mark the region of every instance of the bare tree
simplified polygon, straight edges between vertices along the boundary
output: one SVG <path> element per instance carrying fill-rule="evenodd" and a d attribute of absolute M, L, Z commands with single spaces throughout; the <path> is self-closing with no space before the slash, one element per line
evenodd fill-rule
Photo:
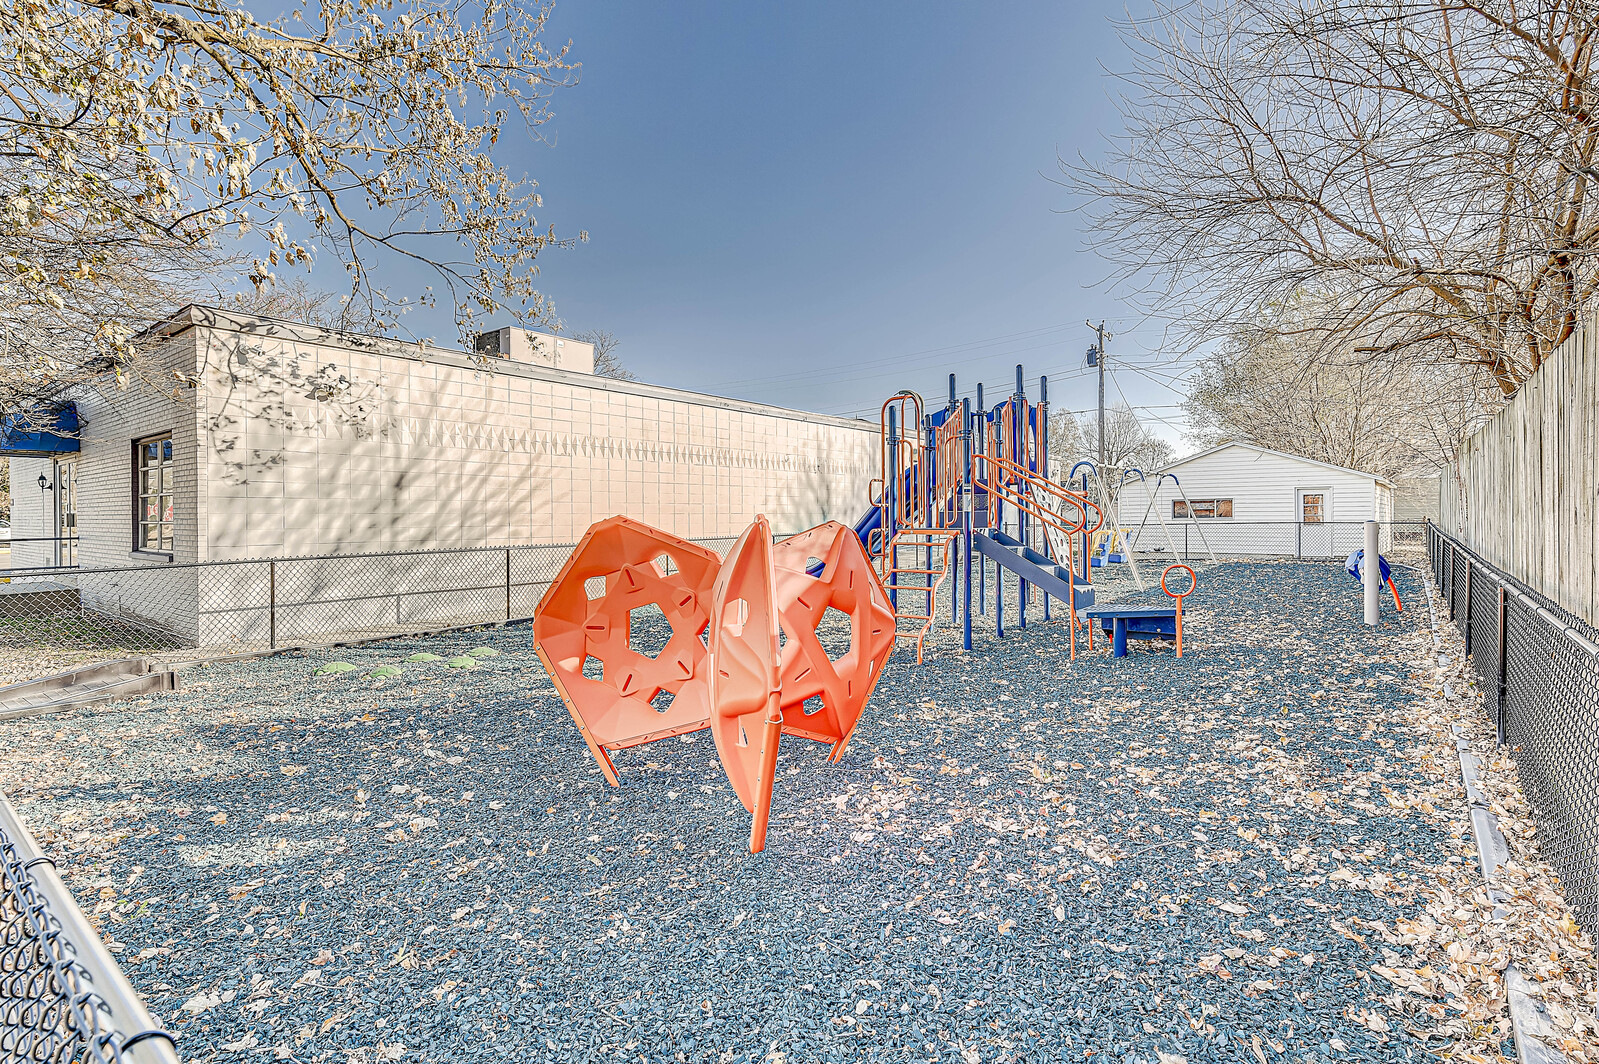
<path fill-rule="evenodd" d="M 1299 313 L 1292 309 L 1276 313 L 1253 328 L 1237 330 L 1224 346 L 1200 363 L 1185 409 L 1198 440 L 1207 444 L 1239 440 L 1392 479 L 1408 474 L 1427 474 L 1443 465 L 1466 434 L 1497 406 L 1495 393 L 1480 376 L 1475 379 L 1446 364 L 1392 356 L 1339 358 L 1319 349 L 1300 326 Z"/>
<path fill-rule="evenodd" d="M 1105 424 L 1105 463 L 1096 482 L 1104 488 L 1107 498 L 1097 501 L 1113 503 L 1120 487 L 1123 472 L 1135 469 L 1150 473 L 1169 463 L 1175 454 L 1171 443 L 1149 434 L 1130 405 L 1121 403 L 1107 409 Z M 1092 461 L 1098 466 L 1098 430 L 1097 413 L 1076 415 L 1068 411 L 1059 411 L 1051 416 L 1049 440 L 1053 472 L 1056 477 L 1065 478 L 1076 463 L 1082 460 Z"/>
<path fill-rule="evenodd" d="M 573 337 L 580 341 L 592 344 L 594 348 L 594 374 L 601 376 L 624 380 L 638 380 L 637 375 L 627 369 L 616 355 L 615 350 L 620 341 L 612 332 L 600 329 L 593 329 L 584 332 L 576 333 Z"/>
<path fill-rule="evenodd" d="M 352 305 L 347 295 L 313 288 L 303 276 L 289 276 L 246 292 L 226 294 L 220 298 L 223 308 L 231 311 L 304 323 L 342 332 L 378 332 L 384 324 L 380 317 L 357 305 Z"/>
<path fill-rule="evenodd" d="M 109 367 L 124 373 L 137 355 L 128 339 L 155 317 L 166 288 L 189 289 L 223 256 L 242 254 L 250 281 L 269 286 L 278 270 L 322 260 L 344 267 L 350 307 L 385 321 L 406 299 L 392 299 L 374 282 L 373 269 L 385 257 L 430 268 L 465 339 L 472 337 L 479 318 L 509 307 L 531 321 L 548 317 L 548 305 L 534 287 L 537 253 L 561 241 L 533 218 L 540 201 L 532 183 L 493 161 L 494 143 L 517 127 L 534 132 L 548 118 L 548 90 L 572 78 L 565 48 L 547 51 L 540 41 L 550 6 L 534 0 L 363 0 L 284 8 L 281 16 L 261 19 L 228 0 L 4 0 L 0 13 L 0 322 L 0 362 L 8 379 L 66 384 Z"/>
<path fill-rule="evenodd" d="M 1153 293 L 1199 343 L 1257 320 L 1264 309 L 1304 290 L 1339 294 L 1319 319 L 1301 323 L 1320 349 L 1459 362 L 1483 369 L 1507 396 L 1573 332 L 1599 280 L 1599 202 L 1593 194 L 1599 138 L 1594 46 L 1599 18 L 1589 0 L 1518 4 L 1503 0 L 1173 0 L 1122 28 L 1132 56 L 1122 108 L 1126 131 L 1099 163 L 1066 166 L 1069 183 L 1086 195 L 1100 246 L 1126 277 L 1155 274 Z"/>

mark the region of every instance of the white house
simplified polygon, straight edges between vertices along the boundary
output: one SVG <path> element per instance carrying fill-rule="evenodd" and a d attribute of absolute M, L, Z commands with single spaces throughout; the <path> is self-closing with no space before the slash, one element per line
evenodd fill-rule
<path fill-rule="evenodd" d="M 1239 556 L 1341 557 L 1361 546 L 1365 520 L 1392 521 L 1394 512 L 1394 484 L 1376 475 L 1241 442 L 1230 442 L 1178 459 L 1142 482 L 1128 482 L 1121 496 L 1118 521 L 1135 550 L 1201 557 L 1208 553 Z"/>

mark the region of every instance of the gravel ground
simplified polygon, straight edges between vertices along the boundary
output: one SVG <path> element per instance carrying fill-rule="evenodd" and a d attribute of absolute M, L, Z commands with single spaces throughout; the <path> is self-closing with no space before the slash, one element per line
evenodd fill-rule
<path fill-rule="evenodd" d="M 1428 1019 L 1372 969 L 1404 960 L 1402 922 L 1417 916 L 1430 870 L 1461 861 L 1464 803 L 1442 799 L 1419 768 L 1434 753 L 1408 715 L 1417 695 L 1401 653 L 1415 609 L 1371 636 L 1359 623 L 1359 589 L 1337 567 L 1320 564 L 1225 564 L 1204 573 L 1189 606 L 1184 659 L 1139 644 L 1126 660 L 1099 651 L 1068 663 L 1064 626 L 1035 624 L 995 642 L 987 619 L 974 652 L 953 650 L 947 633 L 921 669 L 903 649 L 890 664 L 844 762 L 828 767 L 820 745 L 785 739 L 767 852 L 744 853 L 748 826 L 704 732 L 621 753 L 622 789 L 606 787 L 519 627 L 205 667 L 174 695 L 4 725 L 0 786 L 17 802 L 190 1060 L 419 1061 L 482 1059 L 796 1061 L 1322 1061 L 1426 1059 L 1443 1048 Z M 499 651 L 463 669 L 445 663 L 475 647 Z M 1414 576 L 1399 571 L 1401 594 L 1424 602 Z M 331 660 L 355 669 L 316 675 Z"/>

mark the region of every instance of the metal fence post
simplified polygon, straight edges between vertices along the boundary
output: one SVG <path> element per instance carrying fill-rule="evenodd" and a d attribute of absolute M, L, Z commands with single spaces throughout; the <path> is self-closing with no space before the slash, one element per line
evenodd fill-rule
<path fill-rule="evenodd" d="M 1497 679 L 1497 694 L 1495 718 L 1497 742 L 1502 745 L 1505 741 L 1507 678 L 1508 671 L 1506 658 L 1508 645 L 1506 628 L 1508 616 L 1506 587 L 1501 585 L 1498 592 Z"/>
<path fill-rule="evenodd" d="M 1473 567 L 1468 556 L 1466 563 L 1465 595 L 1463 632 L 1464 654 L 1469 657 L 1472 645 L 1472 607 Z"/>
<path fill-rule="evenodd" d="M 505 609 L 507 623 L 512 619 L 512 594 L 511 571 L 511 549 L 507 547 L 504 553 L 505 595 Z"/>
<path fill-rule="evenodd" d="M 1377 626 L 1380 621 L 1380 559 L 1377 547 L 1379 540 L 1377 521 L 1367 520 L 1364 525 L 1363 568 L 1363 620 L 1367 626 Z"/>
<path fill-rule="evenodd" d="M 276 645 L 276 560 L 269 560 L 269 649 L 275 649 Z"/>

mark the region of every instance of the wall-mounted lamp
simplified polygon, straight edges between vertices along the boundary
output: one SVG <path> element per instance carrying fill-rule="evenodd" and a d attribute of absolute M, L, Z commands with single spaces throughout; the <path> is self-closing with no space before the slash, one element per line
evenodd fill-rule
<path fill-rule="evenodd" d="M 38 478 L 37 482 L 40 490 L 44 491 L 48 490 L 54 486 L 45 474 L 41 473 Z"/>

